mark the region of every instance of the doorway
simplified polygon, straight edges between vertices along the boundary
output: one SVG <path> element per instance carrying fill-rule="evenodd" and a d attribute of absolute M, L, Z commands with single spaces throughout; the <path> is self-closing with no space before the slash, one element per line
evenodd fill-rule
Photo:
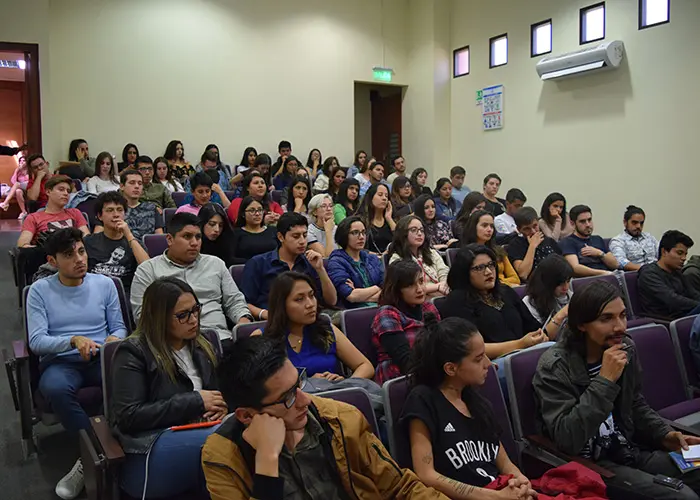
<path fill-rule="evenodd" d="M 402 154 L 402 104 L 404 92 L 404 87 L 396 85 L 383 85 L 368 83 L 355 82 L 354 92 L 355 104 L 355 151 L 364 150 L 377 159 L 384 162 L 388 170 L 390 158 Z"/>

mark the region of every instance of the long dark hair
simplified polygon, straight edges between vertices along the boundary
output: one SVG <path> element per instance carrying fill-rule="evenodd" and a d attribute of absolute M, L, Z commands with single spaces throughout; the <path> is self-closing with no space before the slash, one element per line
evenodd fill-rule
<path fill-rule="evenodd" d="M 527 293 L 535 308 L 542 318 L 546 318 L 557 307 L 557 301 L 554 292 L 556 288 L 572 279 L 574 273 L 571 265 L 567 262 L 565 258 L 557 254 L 551 254 L 541 261 L 528 279 L 527 288 Z"/>
<path fill-rule="evenodd" d="M 415 215 L 419 217 L 423 222 L 425 224 L 433 224 L 437 219 L 437 213 L 431 221 L 426 221 L 425 210 L 425 204 L 429 201 L 435 203 L 433 199 L 430 195 L 425 194 L 419 196 L 414 200 L 413 204 L 413 208 Z"/>
<path fill-rule="evenodd" d="M 469 348 L 471 339 L 480 333 L 473 323 L 461 318 L 451 317 L 438 322 L 434 316 L 430 314 L 426 316 L 424 328 L 418 333 L 411 354 L 409 377 L 412 387 L 423 385 L 438 390 L 444 381 L 446 376 L 444 369 L 445 363 L 452 363 L 459 364 L 463 359 L 471 354 Z M 463 389 L 461 397 L 467 406 L 473 418 L 479 422 L 487 432 L 497 438 L 501 431 L 497 426 L 493 409 L 489 401 L 482 396 L 474 386 L 468 386 Z"/>
<path fill-rule="evenodd" d="M 424 231 L 424 243 L 417 249 L 424 262 L 429 266 L 434 265 L 430 244 L 430 239 L 425 231 L 425 227 L 422 220 L 418 217 L 414 215 L 408 215 L 403 217 L 397 222 L 392 241 L 388 250 L 389 254 L 397 253 L 403 259 L 411 260 L 413 256 L 408 243 L 409 225 L 413 220 L 419 221 Z"/>
<path fill-rule="evenodd" d="M 217 165 L 217 167 L 221 167 L 223 165 L 221 161 L 221 156 L 219 147 L 215 144 L 212 143 L 207 145 L 202 155 L 201 159 L 201 163 L 203 164 L 205 160 L 205 155 L 212 149 L 216 149 Z"/>
<path fill-rule="evenodd" d="M 272 171 L 271 173 L 272 165 L 272 161 L 270 156 L 266 153 L 262 153 L 257 156 L 253 168 L 259 172 L 262 176 L 266 183 L 268 187 L 272 185 Z M 260 167 L 263 165 L 267 165 L 267 172 L 264 172 Z"/>
<path fill-rule="evenodd" d="M 497 262 L 496 255 L 493 250 L 483 245 L 471 244 L 459 249 L 451 266 L 447 279 L 447 283 L 451 290 L 463 290 L 471 301 L 476 302 L 480 300 L 480 292 L 473 287 L 470 277 L 471 273 L 471 268 L 475 259 L 479 255 L 486 255 L 495 262 Z M 498 276 L 496 276 L 491 294 L 496 299 L 501 299 L 500 286 Z"/>
<path fill-rule="evenodd" d="M 218 257 L 228 264 L 231 260 L 233 252 L 233 242 L 232 244 L 233 232 L 226 211 L 217 203 L 208 203 L 200 208 L 198 216 L 200 223 L 200 227 L 202 234 L 202 240 L 201 253 L 208 255 L 213 255 Z M 205 235 L 205 227 L 211 218 L 216 215 L 220 216 L 223 223 L 223 227 L 221 233 L 216 240 L 209 240 Z"/>
<path fill-rule="evenodd" d="M 379 183 L 371 186 L 367 191 L 361 201 L 358 209 L 357 214 L 361 216 L 365 225 L 368 230 L 372 227 L 372 221 L 374 217 L 375 208 L 372 203 L 373 199 L 380 187 L 382 187 L 387 190 L 387 195 L 389 195 L 389 190 L 386 185 Z M 387 211 L 384 208 L 384 213 Z"/>
<path fill-rule="evenodd" d="M 295 204 L 293 193 L 294 188 L 297 184 L 301 183 L 307 186 L 307 193 L 304 202 L 304 206 L 308 211 L 308 205 L 311 198 L 312 197 L 311 186 L 309 178 L 300 176 L 295 176 L 292 182 L 287 189 L 288 193 L 287 210 L 289 212 L 294 212 Z"/>
<path fill-rule="evenodd" d="M 100 176 L 101 168 L 101 164 L 104 159 L 108 158 L 110 162 L 109 178 L 111 182 L 118 185 L 119 181 L 115 173 L 116 167 L 114 160 L 112 156 L 109 152 L 100 152 L 95 161 L 95 174 L 98 178 Z"/>
<path fill-rule="evenodd" d="M 358 171 L 360 167 L 359 164 L 359 158 L 360 154 L 365 154 L 366 157 L 365 161 L 365 165 L 369 159 L 367 153 L 363 150 L 358 150 L 355 155 L 354 162 L 354 167 L 355 165 L 358 169 Z"/>
<path fill-rule="evenodd" d="M 331 168 L 328 175 L 329 179 L 328 193 L 333 197 L 334 203 L 338 203 L 337 198 L 341 188 L 342 184 L 336 187 L 335 184 L 334 178 L 337 173 L 341 170 L 346 176 L 346 170 L 339 165 Z M 358 199 L 359 197 L 359 182 L 358 184 Z M 343 183 L 346 179 L 344 176 Z M 335 158 L 334 156 L 330 158 Z"/>
<path fill-rule="evenodd" d="M 402 175 L 398 175 L 392 183 L 392 187 L 390 196 L 390 200 L 393 206 L 393 209 L 396 209 L 411 203 L 415 199 L 414 195 L 413 190 L 406 201 L 402 200 L 399 194 L 400 189 L 401 189 L 407 185 L 411 185 L 410 179 Z"/>
<path fill-rule="evenodd" d="M 313 167 L 312 155 L 315 150 L 319 153 L 319 165 L 323 165 L 324 163 L 322 155 L 320 150 L 316 148 L 312 148 L 314 149 L 311 149 L 307 158 L 306 167 L 310 169 L 314 168 Z"/>
<path fill-rule="evenodd" d="M 291 271 L 287 271 L 276 277 L 272 284 L 269 295 L 268 320 L 264 336 L 277 339 L 284 344 L 289 331 L 289 320 L 286 308 L 286 302 L 296 282 L 303 281 L 309 284 L 317 298 L 318 292 L 311 277 L 305 274 Z M 312 344 L 327 353 L 334 340 L 333 330 L 330 322 L 320 315 L 320 303 L 317 299 L 317 310 L 315 323 L 305 328 L 304 333 L 309 335 L 309 339 Z"/>
<path fill-rule="evenodd" d="M 484 210 L 478 210 L 471 215 L 467 220 L 463 228 L 460 241 L 463 246 L 474 244 L 479 244 L 477 237 L 477 229 L 480 219 L 485 216 L 489 216 L 493 219 L 493 214 Z M 492 250 L 500 261 L 507 255 L 503 248 L 495 243 L 496 232 L 494 226 L 492 237 L 483 244 Z"/>
<path fill-rule="evenodd" d="M 566 330 L 562 335 L 562 341 L 569 345 L 578 345 L 578 348 L 585 348 L 585 335 L 581 328 L 584 325 L 596 320 L 608 304 L 619 298 L 624 300 L 618 287 L 606 281 L 600 280 L 595 280 L 574 293 L 569 304 L 568 313 L 568 321 Z"/>
<path fill-rule="evenodd" d="M 78 160 L 76 152 L 75 152 L 79 145 L 83 143 L 87 143 L 87 141 L 83 139 L 78 138 L 71 141 L 69 145 L 69 154 L 68 159 L 73 162 L 77 162 L 80 160 Z"/>
<path fill-rule="evenodd" d="M 423 174 L 423 173 L 427 174 L 427 169 L 420 167 L 413 171 L 410 177 L 410 181 L 413 189 L 413 193 L 415 197 L 420 196 L 423 192 L 423 188 L 428 186 L 420 186 L 417 181 L 418 175 Z"/>
<path fill-rule="evenodd" d="M 124 147 L 122 151 L 122 155 L 121 155 L 123 163 L 128 166 L 128 153 L 129 149 L 134 148 L 136 151 L 136 157 L 138 158 L 140 155 L 138 147 L 134 144 L 133 143 L 129 143 L 124 146 Z"/>
<path fill-rule="evenodd" d="M 183 150 L 181 161 L 185 162 L 184 147 L 182 141 L 177 140 L 173 140 L 168 143 L 165 152 L 163 156 L 170 162 L 174 162 L 176 160 L 175 155 L 177 146 L 180 145 L 182 146 Z"/>
<path fill-rule="evenodd" d="M 243 198 L 239 207 L 237 218 L 235 222 L 234 227 L 244 227 L 246 224 L 245 210 L 254 202 L 261 203 L 263 210 L 263 219 L 260 223 L 264 226 L 265 207 L 263 202 L 252 197 L 248 195 Z"/>
<path fill-rule="evenodd" d="M 346 178 L 341 185 L 337 195 L 336 202 L 345 208 L 348 216 L 356 213 L 360 203 L 361 199 L 359 192 L 360 188 L 359 181 L 353 178 Z M 357 198 L 353 201 L 348 199 L 347 193 L 350 186 L 356 186 L 358 191 Z"/>
<path fill-rule="evenodd" d="M 322 164 L 321 170 L 323 174 L 324 174 L 331 179 L 331 172 L 333 168 L 332 166 L 334 159 L 339 168 L 339 162 L 336 156 L 328 156 Z M 309 168 L 313 168 L 312 164 Z"/>
<path fill-rule="evenodd" d="M 166 182 L 170 184 L 175 192 L 176 186 L 174 179 L 172 167 L 169 162 L 165 157 L 161 156 L 154 160 L 153 164 L 154 172 L 154 178 L 160 182 L 157 172 L 157 168 L 159 163 L 165 163 L 167 167 Z"/>
<path fill-rule="evenodd" d="M 387 305 L 402 309 L 404 302 L 401 295 L 401 290 L 414 284 L 417 279 L 423 276 L 423 272 L 419 265 L 412 260 L 400 260 L 390 264 L 387 268 L 384 282 L 378 303 L 382 306 Z"/>
<path fill-rule="evenodd" d="M 566 199 L 561 193 L 555 192 L 548 195 L 543 202 L 540 213 L 540 217 L 550 226 L 554 226 L 555 219 L 551 215 L 549 211 L 550 207 L 554 202 L 561 201 L 563 204 L 563 210 L 561 216 L 561 229 L 565 229 L 568 224 L 566 205 Z"/>
<path fill-rule="evenodd" d="M 239 165 L 247 167 L 249 167 L 248 158 L 250 152 L 255 152 L 256 156 L 256 160 L 257 158 L 257 152 L 256 148 L 250 146 L 245 148 L 241 161 Z"/>
<path fill-rule="evenodd" d="M 254 178 L 261 178 L 266 184 L 266 190 L 261 202 L 265 211 L 269 210 L 270 200 L 270 195 L 268 189 L 269 185 L 263 174 L 256 170 L 251 171 L 253 172 L 247 172 L 242 182 L 242 192 L 241 196 L 244 198 L 249 195 L 249 188 L 251 183 Z"/>

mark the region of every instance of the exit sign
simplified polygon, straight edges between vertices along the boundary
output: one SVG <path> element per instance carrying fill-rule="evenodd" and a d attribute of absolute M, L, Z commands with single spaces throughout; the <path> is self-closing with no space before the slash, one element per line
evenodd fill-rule
<path fill-rule="evenodd" d="M 373 70 L 373 76 L 374 80 L 384 82 L 391 82 L 393 77 L 393 71 L 391 68 L 387 68 L 375 67 Z"/>

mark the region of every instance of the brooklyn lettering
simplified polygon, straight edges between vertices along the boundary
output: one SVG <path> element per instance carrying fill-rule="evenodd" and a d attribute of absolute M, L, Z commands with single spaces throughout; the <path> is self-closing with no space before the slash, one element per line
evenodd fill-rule
<path fill-rule="evenodd" d="M 495 461 L 499 449 L 499 445 L 486 443 L 479 441 L 476 442 L 468 440 L 461 442 L 457 442 L 455 446 L 456 450 L 452 448 L 448 448 L 445 452 L 455 469 L 459 469 L 472 462 L 484 462 L 489 463 Z"/>

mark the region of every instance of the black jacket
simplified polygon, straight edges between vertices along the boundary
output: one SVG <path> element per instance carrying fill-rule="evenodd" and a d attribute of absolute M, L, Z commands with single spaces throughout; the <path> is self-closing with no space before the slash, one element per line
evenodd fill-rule
<path fill-rule="evenodd" d="M 109 418 L 112 429 L 127 453 L 144 453 L 155 439 L 161 430 L 172 426 L 188 424 L 199 420 L 205 412 L 203 401 L 199 393 L 194 391 L 192 381 L 179 369 L 174 383 L 165 372 L 159 371 L 154 357 L 142 337 L 132 337 L 121 342 L 115 353 L 112 366 L 112 383 Z M 218 386 L 212 362 L 201 348 L 193 347 L 193 360 L 201 378 L 203 390 L 216 390 Z"/>
<path fill-rule="evenodd" d="M 691 287 L 683 273 L 679 272 L 671 273 L 664 270 L 656 263 L 643 265 L 638 272 L 638 291 L 643 313 L 655 317 L 675 319 L 686 315 L 700 304 L 700 293 Z"/>

